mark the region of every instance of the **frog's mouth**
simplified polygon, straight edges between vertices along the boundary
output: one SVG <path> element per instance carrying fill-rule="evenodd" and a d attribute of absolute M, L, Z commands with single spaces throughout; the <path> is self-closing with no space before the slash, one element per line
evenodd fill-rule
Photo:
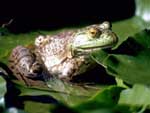
<path fill-rule="evenodd" d="M 87 54 L 97 50 L 103 49 L 110 48 L 114 47 L 118 41 L 118 39 L 116 35 L 111 31 L 107 31 L 103 32 L 98 38 L 87 38 L 86 34 L 85 36 L 83 35 L 82 37 L 80 34 L 80 37 L 76 37 L 76 39 L 78 39 L 72 46 L 72 52 L 74 55 Z M 82 40 L 83 39 L 85 40 Z"/>
<path fill-rule="evenodd" d="M 111 45 L 107 46 L 99 46 L 85 47 L 80 47 L 76 49 L 75 48 L 73 52 L 72 50 L 72 54 L 76 56 L 77 55 L 85 55 L 90 53 L 96 51 L 103 49 L 110 48 L 113 46 Z"/>

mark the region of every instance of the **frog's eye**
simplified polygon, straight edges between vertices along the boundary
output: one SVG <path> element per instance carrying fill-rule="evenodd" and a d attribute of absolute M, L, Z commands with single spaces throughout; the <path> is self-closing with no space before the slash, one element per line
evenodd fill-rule
<path fill-rule="evenodd" d="M 90 28 L 89 31 L 90 35 L 94 38 L 100 34 L 100 31 L 96 28 Z"/>

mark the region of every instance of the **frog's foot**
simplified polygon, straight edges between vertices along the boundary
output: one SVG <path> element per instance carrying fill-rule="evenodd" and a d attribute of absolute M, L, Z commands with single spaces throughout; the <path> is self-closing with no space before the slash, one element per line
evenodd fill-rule
<path fill-rule="evenodd" d="M 69 59 L 71 60 L 68 60 L 68 62 L 64 62 L 62 66 L 61 74 L 59 74 L 59 78 L 62 80 L 66 81 L 70 81 L 72 78 L 73 75 L 74 77 L 73 73 L 74 75 L 77 69 L 78 69 L 78 65 L 76 61 L 72 59 L 73 60 Z"/>

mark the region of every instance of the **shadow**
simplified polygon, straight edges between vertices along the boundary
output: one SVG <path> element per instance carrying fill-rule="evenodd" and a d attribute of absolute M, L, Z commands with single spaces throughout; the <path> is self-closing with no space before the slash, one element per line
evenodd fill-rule
<path fill-rule="evenodd" d="M 7 92 L 6 93 L 4 97 L 5 99 L 5 106 L 6 108 L 15 107 L 19 109 L 24 109 L 24 102 L 26 101 L 30 101 L 39 102 L 44 104 L 45 103 L 58 104 L 58 101 L 51 97 L 46 95 L 34 96 L 19 96 L 21 92 L 16 86 L 15 82 L 14 84 L 12 80 L 16 78 L 13 78 L 7 75 L 12 75 L 12 72 L 11 71 L 4 63 L 0 62 L 0 67 L 2 71 L 0 71 L 0 75 L 5 79 L 6 83 Z M 3 72 L 3 70 L 5 71 L 7 72 Z M 1 107 L 0 109 L 1 111 Z"/>
<path fill-rule="evenodd" d="M 99 23 L 105 20 L 112 21 L 116 21 L 132 17 L 134 15 L 135 11 L 135 4 L 134 0 L 100 0 L 102 1 L 96 0 L 89 1 L 83 0 L 71 0 L 73 1 L 68 0 L 64 0 L 60 1 L 61 0 L 49 1 L 41 1 L 41 0 L 34 2 L 36 1 L 20 1 L 22 2 L 18 1 L 17 2 L 5 0 L 0 2 L 2 5 L 0 8 L 0 25 L 7 23 L 10 19 L 14 19 L 14 20 L 10 26 L 8 26 L 9 30 L 14 33 L 27 32 L 33 30 L 41 29 L 45 29 L 49 30 L 54 29 L 65 27 L 72 27 L 97 23 Z M 7 8 L 12 9 L 10 10 L 3 10 Z"/>
<path fill-rule="evenodd" d="M 59 105 L 50 111 L 53 113 L 79 113 L 70 108 L 63 105 L 64 104 L 59 104 Z"/>
<path fill-rule="evenodd" d="M 79 83 L 86 83 L 93 84 L 108 85 L 115 84 L 115 77 L 111 76 L 107 74 L 105 68 L 100 65 L 97 65 L 96 67 L 88 71 L 83 74 L 73 77 L 73 80 L 70 82 Z"/>
<path fill-rule="evenodd" d="M 107 52 L 111 54 L 115 54 L 128 55 L 135 56 L 141 51 L 145 49 L 144 46 L 143 46 L 132 37 L 130 37 L 122 43 L 117 49 L 113 50 L 106 50 Z"/>
<path fill-rule="evenodd" d="M 25 107 L 24 103 L 27 101 L 31 101 L 40 103 L 45 104 L 49 104 L 47 103 L 52 104 L 58 104 L 58 101 L 51 97 L 46 95 L 34 96 L 19 96 L 20 92 L 21 94 L 20 90 L 15 87 L 15 83 L 14 85 L 12 82 L 8 82 L 10 83 L 7 83 L 7 93 L 5 95 L 5 104 L 6 108 L 15 107 L 19 109 L 24 109 L 24 105 Z"/>

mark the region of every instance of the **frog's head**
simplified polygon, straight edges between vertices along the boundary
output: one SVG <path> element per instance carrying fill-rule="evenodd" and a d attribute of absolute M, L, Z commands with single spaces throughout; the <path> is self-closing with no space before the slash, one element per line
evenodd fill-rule
<path fill-rule="evenodd" d="M 78 32 L 74 35 L 74 39 L 72 45 L 71 44 L 72 51 L 74 54 L 77 53 L 85 53 L 100 49 L 113 47 L 117 42 L 118 40 L 117 36 L 111 31 L 111 26 L 109 22 L 103 22 L 102 24 L 98 25 L 92 25 L 88 27 L 83 30 Z"/>

